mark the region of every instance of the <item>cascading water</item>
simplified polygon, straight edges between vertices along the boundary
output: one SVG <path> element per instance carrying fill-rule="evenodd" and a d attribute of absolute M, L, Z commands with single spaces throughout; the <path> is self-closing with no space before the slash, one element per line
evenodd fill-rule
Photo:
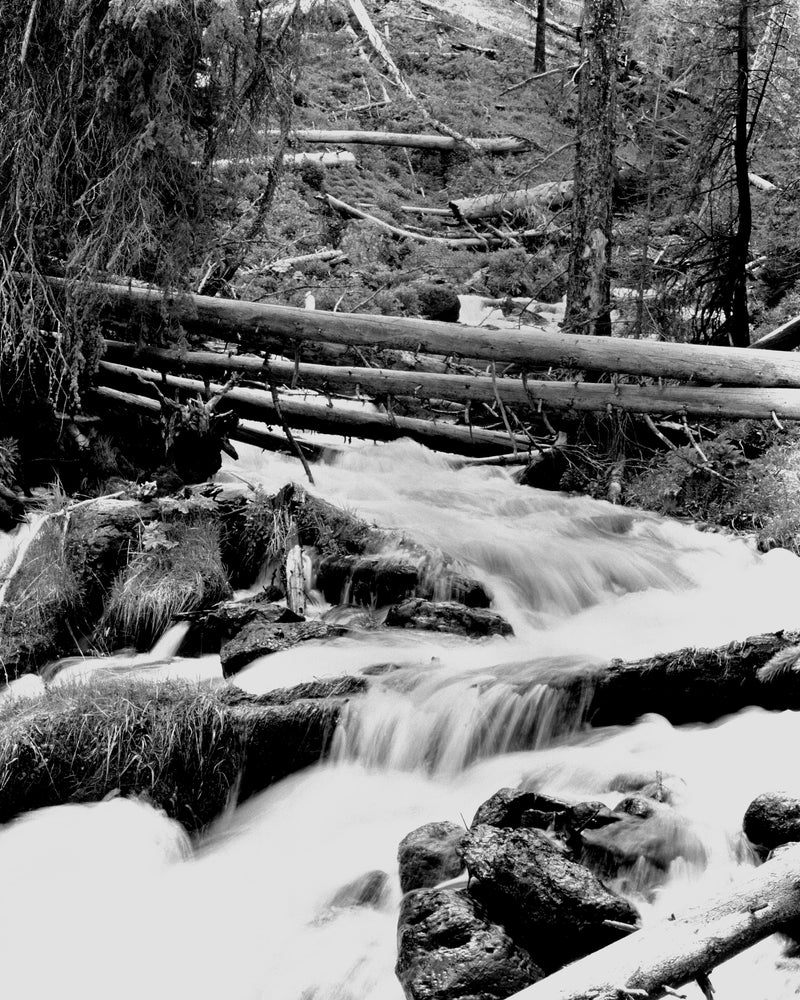
<path fill-rule="evenodd" d="M 594 799 L 613 805 L 622 797 L 620 776 L 643 776 L 668 783 L 680 819 L 673 836 L 698 848 L 679 851 L 658 891 L 636 901 L 646 917 L 673 912 L 725 882 L 746 858 L 739 833 L 744 810 L 754 794 L 777 787 L 800 793 L 793 749 L 800 738 L 800 714 L 749 710 L 715 725 L 676 728 L 654 715 L 626 728 L 565 732 L 554 695 L 541 679 L 613 656 L 631 658 L 689 645 L 714 645 L 768 630 L 796 626 L 800 560 L 783 551 L 761 556 L 747 543 L 636 512 L 518 487 L 500 469 L 460 469 L 419 447 L 404 442 L 350 452 L 314 470 L 320 494 L 384 527 L 398 528 L 462 561 L 494 594 L 494 606 L 513 624 L 516 636 L 469 642 L 450 636 L 370 630 L 264 657 L 236 677 L 237 684 L 254 693 L 316 677 L 368 670 L 373 675 L 369 694 L 353 701 L 337 735 L 334 759 L 279 784 L 220 820 L 203 842 L 190 848 L 179 828 L 143 804 L 123 802 L 42 810 L 0 831 L 4 902 L 0 919 L 0 979 L 7 997 L 162 998 L 253 1000 L 400 1000 L 403 994 L 394 976 L 398 842 L 408 831 L 431 820 L 470 821 L 477 806 L 501 787 L 522 784 L 572 800 Z M 800 978 L 772 939 L 714 972 L 718 997 L 779 1000 L 796 994 Z M 220 669 L 217 657 L 192 660 L 174 656 L 178 635 L 147 656 L 118 658 L 107 667 L 161 675 L 211 676 Z M 292 460 L 249 452 L 234 473 L 271 491 L 300 476 Z M 388 890 L 371 906 L 343 906 L 342 887 L 375 869 L 390 874 Z"/>

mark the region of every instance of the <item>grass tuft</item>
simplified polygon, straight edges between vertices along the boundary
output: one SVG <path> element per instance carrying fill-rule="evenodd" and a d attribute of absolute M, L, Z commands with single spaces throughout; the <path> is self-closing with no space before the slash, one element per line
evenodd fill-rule
<path fill-rule="evenodd" d="M 144 796 L 192 831 L 199 830 L 225 809 L 244 763 L 243 739 L 223 701 L 210 689 L 176 681 L 160 683 L 106 677 L 88 682 L 50 689 L 41 699 L 0 706 L 0 823 L 24 811 L 62 803 L 99 801 L 112 792 Z"/>
<path fill-rule="evenodd" d="M 202 520 L 194 523 L 176 522 L 168 524 L 154 521 L 141 525 L 136 546 L 129 559 L 127 566 L 113 586 L 101 627 L 106 645 L 133 644 L 140 648 L 147 648 L 162 635 L 176 614 L 207 607 L 232 595 L 221 553 L 219 527 L 210 521 Z"/>

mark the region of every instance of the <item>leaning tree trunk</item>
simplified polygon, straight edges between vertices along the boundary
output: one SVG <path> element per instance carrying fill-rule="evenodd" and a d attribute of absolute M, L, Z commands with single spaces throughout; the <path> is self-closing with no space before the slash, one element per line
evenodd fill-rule
<path fill-rule="evenodd" d="M 613 164 L 616 74 L 616 61 L 619 33 L 619 0 L 589 0 L 585 7 L 579 79 L 579 115 L 572 224 L 572 231 L 567 294 L 566 328 L 572 332 L 597 335 L 610 335 L 610 270 L 612 227 Z"/>

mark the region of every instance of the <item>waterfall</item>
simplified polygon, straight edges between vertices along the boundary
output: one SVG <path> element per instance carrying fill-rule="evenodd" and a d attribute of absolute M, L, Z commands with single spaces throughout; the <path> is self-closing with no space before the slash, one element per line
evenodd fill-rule
<path fill-rule="evenodd" d="M 429 633 L 368 631 L 305 645 L 255 661 L 235 681 L 254 693 L 316 677 L 366 671 L 372 674 L 370 691 L 351 703 L 338 729 L 333 759 L 280 783 L 221 819 L 202 840 L 190 846 L 175 825 L 144 804 L 112 802 L 44 810 L 0 829 L 0 858 L 5 859 L 3 908 L 0 917 L 0 980 L 8 997 L 35 1000 L 59 996 L 206 1000 L 403 1000 L 394 974 L 398 843 L 409 830 L 434 819 L 469 823 L 478 805 L 501 787 L 522 784 L 575 802 L 590 798 L 614 806 L 632 781 L 663 780 L 672 794 L 682 837 L 690 837 L 701 849 L 672 863 L 658 892 L 636 900 L 646 920 L 677 910 L 726 882 L 748 858 L 740 836 L 742 812 L 757 793 L 778 788 L 800 793 L 794 750 L 800 739 L 800 714 L 749 709 L 714 725 L 675 727 L 654 714 L 629 726 L 587 731 L 568 718 L 544 679 L 614 657 L 632 658 L 689 645 L 715 645 L 769 630 L 799 626 L 800 560 L 783 550 L 762 556 L 748 542 L 609 504 L 518 487 L 501 469 L 457 469 L 453 461 L 406 442 L 348 451 L 314 470 L 318 493 L 369 520 L 404 532 L 460 561 L 493 594 L 493 606 L 513 624 L 515 636 L 472 641 Z M 727 1000 L 782 1000 L 795 995 L 799 979 L 772 939 L 721 967 L 713 976 L 718 996 Z M 300 475 L 295 461 L 243 448 L 242 462 L 219 477 L 262 483 L 271 492 Z M 161 648 L 123 665 L 161 675 L 213 676 L 220 662 L 181 657 L 177 632 Z M 370 906 L 343 907 L 336 896 L 350 882 L 374 870 L 388 873 L 388 890 Z"/>

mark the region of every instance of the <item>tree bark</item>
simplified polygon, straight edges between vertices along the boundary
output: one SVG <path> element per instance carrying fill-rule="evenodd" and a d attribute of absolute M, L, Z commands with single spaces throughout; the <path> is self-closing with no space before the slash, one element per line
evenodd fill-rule
<path fill-rule="evenodd" d="M 52 277 L 47 281 L 55 295 L 68 289 L 74 297 L 84 291 L 96 299 L 99 318 L 162 323 L 165 312 L 189 329 L 246 342 L 250 347 L 281 344 L 291 357 L 299 343 L 326 343 L 388 347 L 399 351 L 484 359 L 501 364 L 518 364 L 528 369 L 556 366 L 724 384 L 769 387 L 800 387 L 800 357 L 771 352 L 616 338 L 593 338 L 525 328 L 510 333 L 440 322 L 375 315 L 338 313 L 196 295 L 170 296 L 158 289 L 109 284 L 75 283 Z"/>
<path fill-rule="evenodd" d="M 293 131 L 290 136 L 291 140 L 313 143 L 358 144 L 401 147 L 442 152 L 465 148 L 465 144 L 450 136 L 374 131 L 348 130 L 322 130 L 308 129 Z M 514 137 L 499 137 L 497 138 L 471 138 L 471 142 L 476 146 L 479 152 L 490 154 L 515 153 L 529 150 L 532 144 L 526 139 Z M 272 137 L 278 135 L 278 130 L 270 130 L 266 134 Z"/>
<path fill-rule="evenodd" d="M 529 440 L 521 436 L 510 437 L 506 434 L 475 427 L 460 426 L 450 423 L 332 407 L 322 403 L 300 402 L 293 398 L 284 396 L 280 400 L 281 411 L 288 425 L 325 433 L 375 440 L 392 440 L 409 437 L 434 449 L 461 455 L 485 455 L 506 453 L 514 444 L 526 452 L 530 446 Z M 170 375 L 164 382 L 158 373 L 141 371 L 118 365 L 106 365 L 104 371 L 105 385 L 97 390 L 101 395 L 111 381 L 124 389 L 137 384 L 140 377 L 166 389 L 177 389 L 183 392 L 202 393 L 205 388 L 204 382 Z M 236 388 L 226 394 L 226 401 L 239 417 L 269 424 L 279 424 L 279 417 L 270 394 L 262 390 Z M 219 387 L 212 384 L 212 391 Z"/>
<path fill-rule="evenodd" d="M 542 73 L 546 71 L 546 45 L 547 11 L 546 0 L 537 0 L 536 25 L 534 60 L 534 73 Z"/>
<path fill-rule="evenodd" d="M 578 133 L 576 154 L 571 246 L 567 293 L 566 328 L 574 332 L 602 336 L 610 335 L 610 267 L 612 251 L 612 205 L 614 174 L 614 142 L 616 99 L 616 66 L 619 32 L 619 0 L 589 0 L 585 6 L 579 84 Z"/>
<path fill-rule="evenodd" d="M 772 331 L 750 344 L 750 348 L 765 350 L 792 350 L 800 344 L 800 317 L 794 317 Z"/>
<path fill-rule="evenodd" d="M 458 220 L 476 221 L 481 219 L 494 218 L 507 214 L 541 213 L 546 210 L 555 211 L 572 203 L 575 182 L 571 181 L 549 182 L 529 188 L 453 200 L 449 204 L 450 209 Z"/>
<path fill-rule="evenodd" d="M 594 953 L 513 995 L 512 1000 L 608 1000 L 639 990 L 647 997 L 654 998 L 706 974 L 717 965 L 800 917 L 800 845 L 791 845 L 759 868 L 744 870 L 730 887 L 680 914 L 674 914 Z"/>
<path fill-rule="evenodd" d="M 737 35 L 737 62 L 736 109 L 734 143 L 734 162 L 738 203 L 737 229 L 734 236 L 731 256 L 730 341 L 734 346 L 747 347 L 750 343 L 746 268 L 752 227 L 748 148 L 750 135 L 748 116 L 749 88 L 749 0 L 739 0 Z"/>
<path fill-rule="evenodd" d="M 204 376 L 221 377 L 230 372 L 241 372 L 256 380 L 271 379 L 285 385 L 297 385 L 322 391 L 361 392 L 369 395 L 415 397 L 421 399 L 441 399 L 459 402 L 495 402 L 498 397 L 505 404 L 535 409 L 540 404 L 554 410 L 603 412 L 611 408 L 627 412 L 666 415 L 674 414 L 735 419 L 770 419 L 773 413 L 779 418 L 800 420 L 800 390 L 638 386 L 569 382 L 541 381 L 448 374 L 431 374 L 363 367 L 296 364 L 287 360 L 196 351 L 184 354 L 157 348 L 137 349 L 136 345 L 106 341 L 106 357 L 113 361 L 151 366 L 168 371 L 187 371 Z"/>
<path fill-rule="evenodd" d="M 686 648 L 637 661 L 614 660 L 589 664 L 578 672 L 567 675 L 554 671 L 540 680 L 559 693 L 559 717 L 578 726 L 588 722 L 597 726 L 629 724 L 647 713 L 656 712 L 675 725 L 697 722 L 710 722 L 752 705 L 772 710 L 800 710 L 800 669 L 793 668 L 795 648 L 800 662 L 800 633 L 780 632 L 756 636 L 713 649 Z"/>

